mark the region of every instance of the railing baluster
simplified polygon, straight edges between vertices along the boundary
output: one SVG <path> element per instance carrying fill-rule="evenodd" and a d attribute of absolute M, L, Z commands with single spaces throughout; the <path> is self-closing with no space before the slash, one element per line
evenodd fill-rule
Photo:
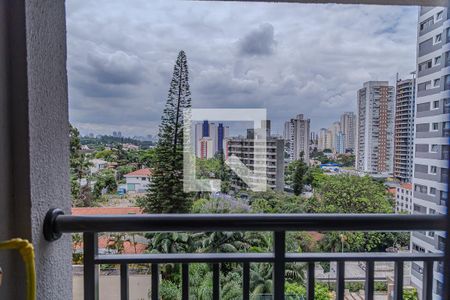
<path fill-rule="evenodd" d="M 189 300 L 189 264 L 185 263 L 183 264 L 182 265 L 182 300 Z"/>
<path fill-rule="evenodd" d="M 273 266 L 273 294 L 275 300 L 284 300 L 284 282 L 285 270 L 286 240 L 286 232 L 282 231 L 275 231 L 274 234 L 274 244 L 273 244 L 275 260 Z"/>
<path fill-rule="evenodd" d="M 154 262 L 151 266 L 151 299 L 154 300 L 159 300 L 159 265 L 155 263 Z"/>
<path fill-rule="evenodd" d="M 423 276 L 422 283 L 423 281 L 422 295 L 422 299 L 432 299 L 432 294 L 433 274 L 433 261 L 425 261 L 423 267 Z"/>
<path fill-rule="evenodd" d="M 336 299 L 339 300 L 344 300 L 345 284 L 345 262 L 343 261 L 337 261 L 336 266 Z"/>
<path fill-rule="evenodd" d="M 313 262 L 308 262 L 307 287 L 307 299 L 310 300 L 314 300 L 315 292 L 314 294 L 315 288 L 315 263 Z"/>
<path fill-rule="evenodd" d="M 83 247 L 84 275 L 84 300 L 99 300 L 99 269 L 94 260 L 98 252 L 98 233 L 87 232 L 83 234 Z"/>
<path fill-rule="evenodd" d="M 403 298 L 403 261 L 397 261 L 395 262 L 394 271 L 394 300 L 402 300 Z"/>
<path fill-rule="evenodd" d="M 285 231 L 274 231 L 274 255 L 275 257 L 273 269 L 273 284 L 274 300 L 284 300 L 285 278 L 285 252 L 286 248 L 285 243 Z"/>
<path fill-rule="evenodd" d="M 367 261 L 366 264 L 366 271 L 365 290 L 365 300 L 373 300 L 374 298 L 374 262 L 372 261 Z"/>
<path fill-rule="evenodd" d="M 216 264 L 218 263 L 214 264 L 213 265 L 213 299 L 216 300 L 220 299 L 220 264 Z"/>
<path fill-rule="evenodd" d="M 243 300 L 249 300 L 250 290 L 250 263 L 246 262 L 244 263 L 243 264 Z"/>
<path fill-rule="evenodd" d="M 128 264 L 124 263 L 120 265 L 120 288 L 121 300 L 128 300 L 129 298 L 129 281 L 128 268 Z"/>

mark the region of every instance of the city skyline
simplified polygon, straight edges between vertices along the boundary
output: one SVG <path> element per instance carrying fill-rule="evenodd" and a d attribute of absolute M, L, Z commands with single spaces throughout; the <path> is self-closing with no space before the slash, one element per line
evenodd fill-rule
<path fill-rule="evenodd" d="M 311 120 L 311 130 L 316 131 L 339 119 L 340 114 L 346 111 L 356 111 L 356 92 L 362 83 L 369 80 L 388 80 L 394 85 L 396 72 L 405 77 L 415 67 L 417 7 L 395 7 L 323 5 L 257 4 L 247 7 L 245 3 L 214 3 L 155 1 L 150 4 L 141 1 L 131 8 L 117 2 L 83 2 L 67 1 L 68 28 L 68 61 L 70 120 L 83 133 L 105 134 L 120 130 L 125 136 L 156 134 L 166 96 L 173 64 L 177 52 L 182 48 L 187 52 L 193 101 L 193 106 L 198 108 L 219 107 L 251 107 L 268 109 L 268 117 L 273 123 L 272 132 L 282 134 L 284 121 L 297 114 L 306 114 Z M 249 13 L 237 20 L 232 16 L 244 9 Z M 184 12 L 193 9 L 194 16 L 188 17 Z"/>

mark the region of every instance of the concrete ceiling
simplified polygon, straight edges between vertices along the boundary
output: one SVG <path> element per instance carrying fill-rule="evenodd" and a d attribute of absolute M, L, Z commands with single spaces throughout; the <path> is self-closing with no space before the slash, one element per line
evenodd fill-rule
<path fill-rule="evenodd" d="M 196 0 L 199 1 L 227 1 L 250 2 L 262 2 L 285 3 L 328 3 L 351 4 L 364 4 L 387 5 L 402 5 L 425 6 L 449 6 L 449 0 L 327 0 L 266 0 Z"/>

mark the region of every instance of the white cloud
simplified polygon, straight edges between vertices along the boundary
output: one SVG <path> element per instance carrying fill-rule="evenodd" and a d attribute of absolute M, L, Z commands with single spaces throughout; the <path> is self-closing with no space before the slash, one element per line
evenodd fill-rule
<path fill-rule="evenodd" d="M 142 135 L 156 132 L 165 101 L 174 63 L 179 50 L 186 50 L 189 64 L 193 105 L 197 107 L 266 107 L 274 129 L 280 133 L 284 121 L 301 112 L 312 119 L 312 128 L 328 127 L 344 111 L 354 110 L 356 105 L 356 92 L 366 80 L 389 80 L 393 85 L 396 72 L 406 77 L 415 67 L 417 8 L 345 5 L 308 5 L 264 3 L 165 1 L 141 1 L 125 2 L 117 0 L 82 1 L 67 0 L 68 35 L 68 58 L 70 113 L 71 121 L 86 133 L 119 130 L 130 135 Z"/>

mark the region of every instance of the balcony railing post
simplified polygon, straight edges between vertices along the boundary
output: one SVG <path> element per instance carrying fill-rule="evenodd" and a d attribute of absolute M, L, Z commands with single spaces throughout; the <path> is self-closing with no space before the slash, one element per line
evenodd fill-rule
<path fill-rule="evenodd" d="M 315 294 L 315 263 L 313 262 L 308 262 L 307 281 L 307 300 L 314 300 Z"/>
<path fill-rule="evenodd" d="M 129 298 L 129 279 L 128 268 L 128 264 L 124 263 L 123 262 L 120 266 L 120 288 L 121 300 L 128 300 Z"/>
<path fill-rule="evenodd" d="M 220 264 L 216 264 L 213 264 L 213 299 L 215 300 L 219 300 L 220 298 Z"/>
<path fill-rule="evenodd" d="M 433 274 L 433 261 L 425 261 L 423 267 L 423 274 L 422 285 L 423 283 L 422 292 L 422 299 L 432 299 L 432 294 Z"/>
<path fill-rule="evenodd" d="M 344 300 L 345 284 L 345 265 L 344 261 L 337 261 L 336 268 L 336 299 L 339 300 Z"/>
<path fill-rule="evenodd" d="M 246 262 L 244 263 L 243 264 L 243 300 L 249 300 L 250 294 L 250 263 Z"/>
<path fill-rule="evenodd" d="M 372 261 L 367 261 L 366 264 L 366 271 L 365 290 L 365 300 L 373 300 L 374 298 L 374 262 Z"/>
<path fill-rule="evenodd" d="M 285 276 L 285 254 L 286 250 L 285 241 L 285 231 L 274 231 L 274 254 L 275 260 L 274 258 L 273 275 L 273 292 L 275 300 L 284 300 Z"/>
<path fill-rule="evenodd" d="M 84 300 L 99 300 L 99 270 L 98 265 L 95 264 L 95 258 L 98 253 L 98 233 L 86 232 L 83 236 L 83 247 L 84 277 Z"/>
<path fill-rule="evenodd" d="M 154 300 L 159 300 L 159 278 L 160 274 L 159 269 L 159 265 L 156 263 L 152 263 L 151 266 L 151 299 Z"/>
<path fill-rule="evenodd" d="M 189 264 L 185 263 L 183 264 L 182 265 L 182 300 L 189 300 Z"/>
<path fill-rule="evenodd" d="M 403 261 L 396 261 L 394 267 L 394 300 L 402 300 L 403 298 L 403 270 L 404 264 L 403 266 Z"/>

